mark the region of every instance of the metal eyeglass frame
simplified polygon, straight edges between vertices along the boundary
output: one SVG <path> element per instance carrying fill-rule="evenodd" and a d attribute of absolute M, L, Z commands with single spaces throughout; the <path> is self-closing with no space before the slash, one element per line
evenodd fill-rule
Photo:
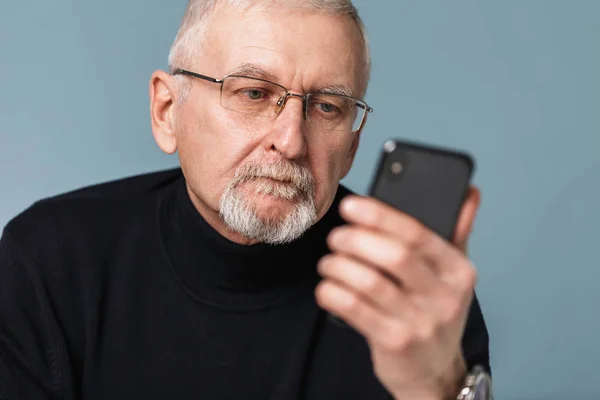
<path fill-rule="evenodd" d="M 277 104 L 277 108 L 274 115 L 277 115 L 283 108 L 288 98 L 292 96 L 296 97 L 302 100 L 303 108 L 303 116 L 306 121 L 308 118 L 308 112 L 307 107 L 309 98 L 314 95 L 322 94 L 339 96 L 354 101 L 357 106 L 365 111 L 361 120 L 359 126 L 356 130 L 351 130 L 350 133 L 354 133 L 360 131 L 366 118 L 367 113 L 373 113 L 373 108 L 367 105 L 364 101 L 347 95 L 330 93 L 308 93 L 304 95 L 293 93 L 283 86 L 265 79 L 235 74 L 227 75 L 220 79 L 214 78 L 187 70 L 179 68 L 174 71 L 171 75 L 184 75 L 204 80 L 212 83 L 216 83 L 220 84 L 221 97 L 222 96 L 223 84 L 226 78 L 230 77 L 245 78 L 261 81 L 279 87 L 285 91 L 285 96 L 278 100 Z"/>

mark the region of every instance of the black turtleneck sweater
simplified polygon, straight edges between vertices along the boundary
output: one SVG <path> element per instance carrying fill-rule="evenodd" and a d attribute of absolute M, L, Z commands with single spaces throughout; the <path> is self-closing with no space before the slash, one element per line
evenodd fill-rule
<path fill-rule="evenodd" d="M 316 304 L 313 291 L 319 279 L 315 269 L 318 259 L 327 252 L 325 237 L 332 228 L 343 223 L 336 210 L 341 198 L 350 192 L 341 187 L 327 215 L 293 244 L 274 246 L 261 244 L 245 246 L 232 243 L 213 230 L 195 209 L 188 196 L 180 170 L 171 170 L 93 186 L 39 202 L 7 224 L 0 242 L 0 399 L 284 399 L 391 399 L 374 375 L 366 341 L 353 329 L 332 323 Z M 474 301 L 462 345 L 469 366 L 479 363 L 489 368 L 487 331 L 478 304 Z"/>

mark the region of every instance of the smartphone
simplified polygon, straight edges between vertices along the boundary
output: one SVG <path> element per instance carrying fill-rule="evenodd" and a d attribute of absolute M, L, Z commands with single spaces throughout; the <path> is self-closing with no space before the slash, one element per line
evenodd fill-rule
<path fill-rule="evenodd" d="M 383 150 L 370 187 L 369 195 L 378 199 L 414 217 L 434 232 L 448 241 L 452 241 L 458 217 L 468 190 L 475 165 L 473 157 L 464 152 L 413 142 L 391 139 L 384 143 Z M 339 327 L 350 328 L 345 322 L 336 316 L 329 314 L 329 320 Z"/>
<path fill-rule="evenodd" d="M 448 241 L 452 240 L 460 211 L 466 197 L 475 165 L 474 159 L 468 153 L 429 145 L 395 139 L 390 139 L 384 143 L 382 153 L 371 184 L 369 195 L 378 199 L 414 217 L 430 229 Z"/>

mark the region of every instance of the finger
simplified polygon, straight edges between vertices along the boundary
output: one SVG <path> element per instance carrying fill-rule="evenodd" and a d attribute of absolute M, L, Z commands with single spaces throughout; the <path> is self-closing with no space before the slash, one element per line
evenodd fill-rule
<path fill-rule="evenodd" d="M 375 230 L 379 230 L 391 235 L 400 237 L 408 244 L 414 247 L 418 247 L 424 244 L 431 239 L 429 236 L 434 234 L 418 220 L 411 216 L 375 198 L 356 196 L 345 196 L 340 205 L 340 213 L 343 218 L 350 223 L 358 224 Z"/>
<path fill-rule="evenodd" d="M 468 296 L 474 291 L 477 281 L 477 272 L 470 260 L 465 257 L 460 262 L 451 269 L 448 269 L 440 274 L 439 276 L 442 282 L 451 287 L 462 296 Z"/>
<path fill-rule="evenodd" d="M 376 231 L 380 231 L 392 237 L 396 237 L 409 247 L 418 250 L 431 261 L 431 264 L 437 268 L 451 268 L 459 261 L 462 254 L 456 251 L 455 246 L 450 243 L 425 226 L 418 220 L 374 198 L 354 196 L 347 196 L 340 205 L 340 214 L 349 222 Z"/>
<path fill-rule="evenodd" d="M 407 305 L 409 300 L 398 285 L 387 276 L 380 271 L 373 267 L 364 265 L 356 260 L 345 256 L 336 254 L 323 257 L 319 262 L 318 267 L 318 271 L 323 277 L 328 278 L 351 289 L 372 304 L 380 309 L 385 313 L 396 316 L 400 315 L 407 312 Z"/>
<path fill-rule="evenodd" d="M 377 339 L 389 331 L 390 327 L 398 322 L 374 306 L 363 299 L 357 294 L 346 288 L 340 284 L 330 280 L 324 280 L 315 288 L 315 296 L 319 306 L 342 319 L 369 340 Z"/>
<path fill-rule="evenodd" d="M 470 236 L 481 200 L 481 191 L 475 186 L 471 186 L 468 192 L 464 203 L 461 209 L 454 234 L 453 239 L 454 244 L 466 254 L 468 241 Z"/>
<path fill-rule="evenodd" d="M 390 276 L 408 290 L 421 291 L 427 291 L 439 282 L 435 272 L 419 252 L 408 247 L 398 240 L 387 235 L 360 227 L 347 225 L 333 230 L 328 237 L 328 243 L 332 251 L 340 253 L 348 257 L 357 259 L 367 264 L 375 266 Z"/>

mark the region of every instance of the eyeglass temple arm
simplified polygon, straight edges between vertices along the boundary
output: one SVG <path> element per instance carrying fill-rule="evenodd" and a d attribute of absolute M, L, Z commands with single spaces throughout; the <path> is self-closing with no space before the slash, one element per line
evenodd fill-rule
<path fill-rule="evenodd" d="M 189 71 L 182 69 L 176 69 L 173 73 L 173 75 L 186 75 L 194 77 L 215 83 L 220 83 L 223 81 L 218 79 L 217 79 L 200 74 Z"/>
<path fill-rule="evenodd" d="M 368 106 L 364 104 L 358 103 L 357 101 L 356 105 L 361 108 L 365 110 L 370 113 L 374 112 L 373 111 L 373 108 Z"/>

